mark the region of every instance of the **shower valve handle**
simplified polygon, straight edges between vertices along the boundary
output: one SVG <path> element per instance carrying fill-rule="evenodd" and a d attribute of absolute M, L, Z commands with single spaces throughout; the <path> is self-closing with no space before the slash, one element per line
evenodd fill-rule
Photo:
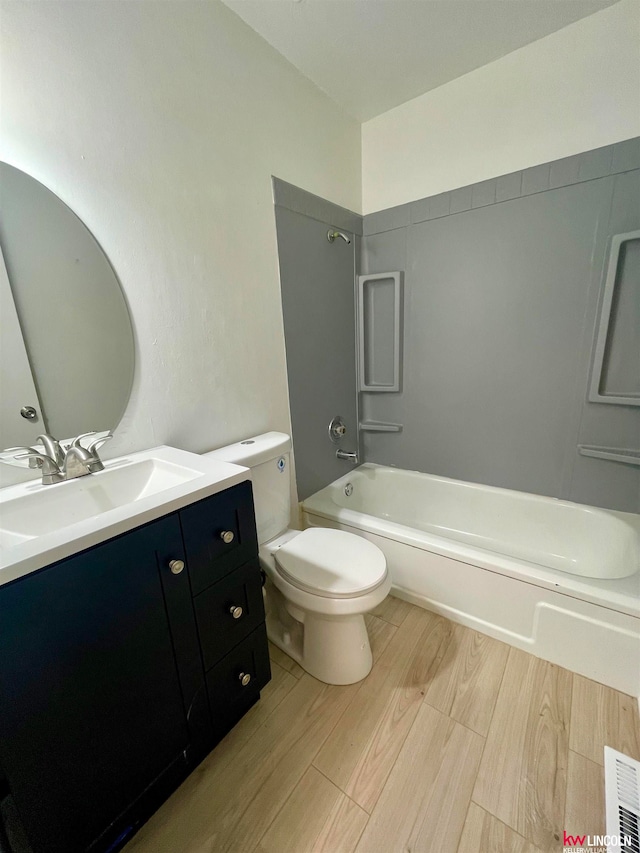
<path fill-rule="evenodd" d="M 338 415 L 331 420 L 328 428 L 329 436 L 332 443 L 336 444 L 347 434 L 347 429 L 342 416 Z"/>

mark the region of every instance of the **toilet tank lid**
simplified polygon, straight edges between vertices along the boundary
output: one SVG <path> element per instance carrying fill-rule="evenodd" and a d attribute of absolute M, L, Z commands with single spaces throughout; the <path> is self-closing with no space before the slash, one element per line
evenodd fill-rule
<path fill-rule="evenodd" d="M 291 447 L 291 440 L 288 434 L 272 431 L 228 445 L 201 455 L 213 457 L 221 461 L 230 462 L 250 468 L 276 458 L 290 451 Z"/>

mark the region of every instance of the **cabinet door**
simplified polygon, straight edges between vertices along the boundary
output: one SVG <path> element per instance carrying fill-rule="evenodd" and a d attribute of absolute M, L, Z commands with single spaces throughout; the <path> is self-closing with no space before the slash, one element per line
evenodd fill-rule
<path fill-rule="evenodd" d="M 194 596 L 258 554 L 258 547 L 253 505 L 251 483 L 247 481 L 225 491 L 200 501 L 182 510 L 180 514 L 193 592 Z"/>
<path fill-rule="evenodd" d="M 167 560 L 184 558 L 178 517 L 173 515 L 0 588 L 0 760 L 31 844 L 36 853 L 68 853 L 85 850 L 107 830 L 107 836 L 98 848 L 109 846 L 109 827 L 167 768 L 186 763 L 189 735 L 160 573 L 169 572 L 165 585 L 168 598 L 181 586 L 189 593 L 188 573 L 170 574 Z"/>

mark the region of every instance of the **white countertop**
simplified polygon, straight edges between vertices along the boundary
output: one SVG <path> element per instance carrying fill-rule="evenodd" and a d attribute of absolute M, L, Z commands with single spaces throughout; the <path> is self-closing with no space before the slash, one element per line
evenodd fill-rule
<path fill-rule="evenodd" d="M 250 469 L 167 446 L 161 446 L 104 462 L 105 471 L 61 483 L 43 486 L 39 480 L 0 489 L 0 586 L 42 568 L 251 478 Z"/>

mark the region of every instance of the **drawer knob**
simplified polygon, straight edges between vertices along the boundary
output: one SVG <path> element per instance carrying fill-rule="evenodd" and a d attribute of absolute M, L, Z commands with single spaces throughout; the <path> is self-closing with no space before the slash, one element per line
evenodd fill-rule
<path fill-rule="evenodd" d="M 240 606 L 231 606 L 229 611 L 234 619 L 239 619 L 243 614 L 243 608 Z"/>
<path fill-rule="evenodd" d="M 220 537 L 225 544 L 229 544 L 233 542 L 235 537 L 233 531 L 223 531 L 220 533 Z"/>
<path fill-rule="evenodd" d="M 250 683 L 251 679 L 251 675 L 248 673 L 241 672 L 239 676 L 239 678 L 240 682 L 243 687 L 247 686 Z"/>
<path fill-rule="evenodd" d="M 185 565 L 184 561 L 178 559 L 174 559 L 169 562 L 169 567 L 172 573 L 176 575 L 181 573 L 184 569 Z"/>

